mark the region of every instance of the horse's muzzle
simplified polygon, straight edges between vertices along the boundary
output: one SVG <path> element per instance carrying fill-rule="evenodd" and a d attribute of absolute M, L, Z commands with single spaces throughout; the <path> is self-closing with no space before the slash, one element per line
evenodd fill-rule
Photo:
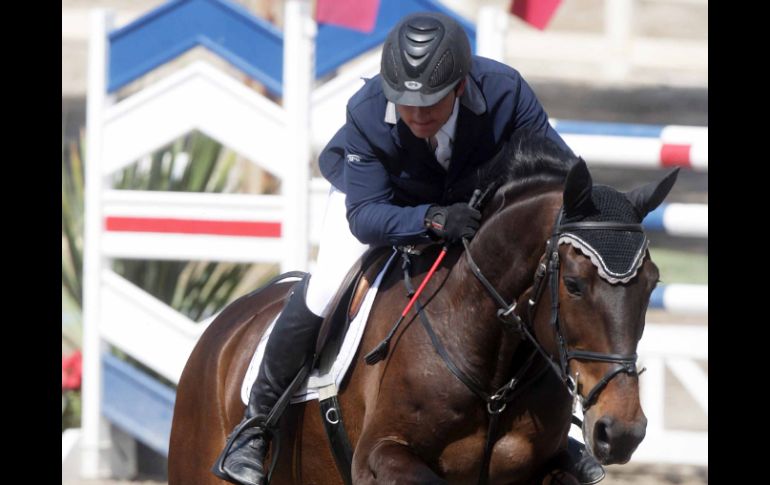
<path fill-rule="evenodd" d="M 646 431 L 647 419 L 643 416 L 639 420 L 632 422 L 622 422 L 607 414 L 595 422 L 590 442 L 592 447 L 592 452 L 599 462 L 605 465 L 610 464 L 623 464 L 629 461 L 633 453 L 644 438 Z"/>

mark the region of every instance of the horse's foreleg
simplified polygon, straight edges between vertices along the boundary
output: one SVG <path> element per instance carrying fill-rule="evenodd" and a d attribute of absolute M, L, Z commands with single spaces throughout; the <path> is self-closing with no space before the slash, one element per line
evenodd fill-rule
<path fill-rule="evenodd" d="M 382 483 L 415 484 L 446 484 L 447 482 L 430 469 L 426 463 L 412 451 L 407 442 L 395 437 L 380 438 L 371 447 L 365 446 L 358 446 L 354 454 L 352 468 L 353 482 L 357 484 Z"/>

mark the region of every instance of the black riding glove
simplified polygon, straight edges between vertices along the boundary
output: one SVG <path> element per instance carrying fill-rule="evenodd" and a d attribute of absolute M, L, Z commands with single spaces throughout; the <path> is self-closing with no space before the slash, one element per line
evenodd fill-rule
<path fill-rule="evenodd" d="M 468 204 L 461 202 L 448 206 L 440 206 L 434 205 L 429 208 L 425 217 L 425 224 L 429 233 L 449 243 L 454 243 L 460 241 L 463 237 L 472 238 L 480 226 L 481 213 L 477 210 L 468 206 Z"/>

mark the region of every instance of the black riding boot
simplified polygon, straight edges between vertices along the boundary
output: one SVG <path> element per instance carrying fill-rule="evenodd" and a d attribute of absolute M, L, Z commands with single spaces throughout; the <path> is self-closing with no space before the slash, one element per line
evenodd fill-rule
<path fill-rule="evenodd" d="M 605 476 L 605 472 L 603 468 L 593 456 L 585 450 L 585 445 L 570 437 L 568 441 L 565 460 L 565 470 L 571 474 L 578 480 L 581 485 L 591 485 L 600 482 Z"/>
<path fill-rule="evenodd" d="M 249 485 L 263 485 L 267 474 L 263 464 L 274 429 L 267 429 L 265 422 L 271 410 L 308 359 L 312 358 L 312 354 L 322 319 L 310 311 L 305 304 L 305 293 L 308 279 L 306 278 L 294 288 L 269 337 L 256 381 L 251 389 L 248 405 L 243 419 L 230 435 L 223 451 L 212 468 L 212 472 L 220 478 L 236 484 Z"/>

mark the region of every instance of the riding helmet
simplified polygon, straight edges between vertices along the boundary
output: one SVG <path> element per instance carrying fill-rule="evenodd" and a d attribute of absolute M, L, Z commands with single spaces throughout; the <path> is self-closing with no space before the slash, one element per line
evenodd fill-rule
<path fill-rule="evenodd" d="M 396 104 L 411 106 L 430 106 L 435 104 L 448 94 L 468 73 L 471 67 L 471 51 L 468 37 L 459 23 L 447 15 L 433 12 L 414 13 L 401 20 L 389 33 L 384 45 L 381 61 L 381 74 L 383 91 L 387 99 Z"/>

